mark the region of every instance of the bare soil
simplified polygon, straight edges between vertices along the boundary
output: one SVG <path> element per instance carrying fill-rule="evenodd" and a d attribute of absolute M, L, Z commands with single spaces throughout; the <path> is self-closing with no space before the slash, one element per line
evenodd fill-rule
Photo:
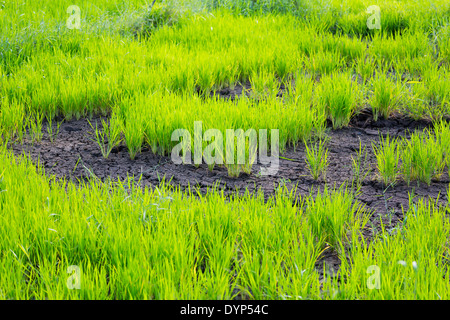
<path fill-rule="evenodd" d="M 403 218 L 403 212 L 408 209 L 410 192 L 416 196 L 434 200 L 438 198 L 438 203 L 447 202 L 447 190 L 450 180 L 446 170 L 440 180 L 433 180 L 431 185 L 412 183 L 409 187 L 401 179 L 392 187 L 387 188 L 377 179 L 375 159 L 372 149 L 372 143 L 378 143 L 380 135 L 388 134 L 392 137 L 409 137 L 414 130 L 423 130 L 432 124 L 427 121 L 417 121 L 396 115 L 390 119 L 374 122 L 368 109 L 353 118 L 351 124 L 347 128 L 336 130 L 329 130 L 328 157 L 329 164 L 325 180 L 313 180 L 308 171 L 305 160 L 305 147 L 300 143 L 297 148 L 289 147 L 281 156 L 292 160 L 280 159 L 278 173 L 274 176 L 262 176 L 258 174 L 261 165 L 255 164 L 252 169 L 252 174 L 242 174 L 237 178 L 228 177 L 227 168 L 216 166 L 211 172 L 205 163 L 197 167 L 190 165 L 175 165 L 169 157 L 156 155 L 146 148 L 131 161 L 126 147 L 122 145 L 114 149 L 107 160 L 103 158 L 98 145 L 93 140 L 92 129 L 86 119 L 64 122 L 52 143 L 46 131 L 46 124 L 43 125 L 43 139 L 38 143 L 32 143 L 27 137 L 22 144 L 16 143 L 9 146 L 17 156 L 23 153 L 28 154 L 35 163 L 39 160 L 40 166 L 45 169 L 46 174 L 53 175 L 57 178 L 69 178 L 75 181 L 87 179 L 91 174 L 89 170 L 102 180 L 109 178 L 125 180 L 129 176 L 141 177 L 140 185 L 151 187 L 159 185 L 163 178 L 171 184 L 182 188 L 197 187 L 200 192 L 206 193 L 208 189 L 214 186 L 223 191 L 227 195 L 235 194 L 236 190 L 241 194 L 247 191 L 263 191 L 266 199 L 273 194 L 276 188 L 283 183 L 289 188 L 296 186 L 300 195 L 307 195 L 325 187 L 351 182 L 352 176 L 352 156 L 356 156 L 360 141 L 368 149 L 368 161 L 372 171 L 363 182 L 358 198 L 372 214 L 370 224 L 363 234 L 370 240 L 380 228 L 380 217 L 387 229 L 396 227 Z M 331 272 L 339 270 L 340 260 L 335 250 L 327 250 L 315 265 L 323 277 L 323 266 Z M 231 92 L 222 92 L 228 97 L 241 93 Z M 93 118 L 91 122 L 100 125 L 100 118 Z"/>

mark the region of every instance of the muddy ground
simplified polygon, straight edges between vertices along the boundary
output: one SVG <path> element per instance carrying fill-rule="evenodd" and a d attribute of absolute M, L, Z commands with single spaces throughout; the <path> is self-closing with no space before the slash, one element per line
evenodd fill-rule
<path fill-rule="evenodd" d="M 368 227 L 364 234 L 369 240 L 380 227 L 380 216 L 385 225 L 395 227 L 403 219 L 402 210 L 408 210 L 409 194 L 414 191 L 415 196 L 435 199 L 439 197 L 439 203 L 447 202 L 447 189 L 450 183 L 447 170 L 440 180 L 433 180 L 431 185 L 412 183 L 409 187 L 401 179 L 394 187 L 386 188 L 376 176 L 375 158 L 372 149 L 372 142 L 378 143 L 380 134 L 388 134 L 392 137 L 407 137 L 415 130 L 422 130 L 432 124 L 426 121 L 416 121 L 403 117 L 395 116 L 388 120 L 373 121 L 370 111 L 366 110 L 353 118 L 349 127 L 337 130 L 329 130 L 328 157 L 329 164 L 325 180 L 314 181 L 310 176 L 305 162 L 305 147 L 300 144 L 295 150 L 290 146 L 282 156 L 293 160 L 280 159 L 278 173 L 274 176 L 258 176 L 260 165 L 254 164 L 251 175 L 242 174 L 237 178 L 230 178 L 226 168 L 217 166 L 210 172 L 205 163 L 197 167 L 190 165 L 175 165 L 169 157 L 157 156 L 146 148 L 132 161 L 125 146 L 116 147 L 107 159 L 103 159 L 98 145 L 93 140 L 92 129 L 86 119 L 62 123 L 58 134 L 52 143 L 43 124 L 43 140 L 33 144 L 26 138 L 23 144 L 17 143 L 9 146 L 17 156 L 22 153 L 29 154 L 35 162 L 39 161 L 47 174 L 54 175 L 58 178 L 85 179 L 90 176 L 88 169 L 101 179 L 118 177 L 123 180 L 132 174 L 136 177 L 142 176 L 141 182 L 143 186 L 157 186 L 163 177 L 172 184 L 183 187 L 196 186 L 201 192 L 206 193 L 207 189 L 215 185 L 227 194 L 238 192 L 262 190 L 266 198 L 273 194 L 276 187 L 284 182 L 289 188 L 297 185 L 300 195 L 308 195 L 312 190 L 323 189 L 325 185 L 339 185 L 352 179 L 351 157 L 355 156 L 360 142 L 367 147 L 369 164 L 373 171 L 363 182 L 359 199 L 373 213 Z M 332 273 L 338 270 L 340 262 L 336 252 L 327 250 L 316 265 L 321 275 L 324 262 Z M 222 93 L 227 97 L 241 94 L 235 91 Z M 90 122 L 100 124 L 100 118 L 94 118 Z"/>
<path fill-rule="evenodd" d="M 259 189 L 263 191 L 266 198 L 271 195 L 279 184 L 284 182 L 289 187 L 296 185 L 300 194 L 305 195 L 318 188 L 323 189 L 325 185 L 339 185 L 352 180 L 352 156 L 356 156 L 360 141 L 368 149 L 368 161 L 372 171 L 363 182 L 359 199 L 368 208 L 380 214 L 386 214 L 386 208 L 395 215 L 401 214 L 403 208 L 408 209 L 408 193 L 414 190 L 415 196 L 436 198 L 440 192 L 440 201 L 446 201 L 446 189 L 450 181 L 446 171 L 440 180 L 433 180 L 431 185 L 412 183 L 409 187 L 401 180 L 387 189 L 377 177 L 375 159 L 372 149 L 372 142 L 378 143 L 379 135 L 389 133 L 390 137 L 407 136 L 415 130 L 422 130 L 432 123 L 402 118 L 395 118 L 374 122 L 363 114 L 353 121 L 349 127 L 337 130 L 329 130 L 328 155 L 328 166 L 326 179 L 313 180 L 309 173 L 305 160 L 305 147 L 300 143 L 296 149 L 289 147 L 281 156 L 292 160 L 280 159 L 278 173 L 273 176 L 263 176 L 259 174 L 260 164 L 253 165 L 251 176 L 242 172 L 238 178 L 228 177 L 228 170 L 224 167 L 215 166 L 211 172 L 205 163 L 197 167 L 187 164 L 176 165 L 167 157 L 156 155 L 146 148 L 131 161 L 126 147 L 122 145 L 114 149 L 107 160 L 102 157 L 99 146 L 93 140 L 92 129 L 85 119 L 63 123 L 58 134 L 52 143 L 49 138 L 47 132 L 43 132 L 44 137 L 39 143 L 32 143 L 27 137 L 22 144 L 18 143 L 9 146 L 17 156 L 21 153 L 29 154 L 36 163 L 39 158 L 40 166 L 45 168 L 46 174 L 54 175 L 58 178 L 67 177 L 75 180 L 89 177 L 88 167 L 99 179 L 114 178 L 126 179 L 127 175 L 142 176 L 142 183 L 145 187 L 158 185 L 163 177 L 172 184 L 183 187 L 196 186 L 203 192 L 214 185 L 225 190 L 225 194 L 231 194 L 238 190 L 243 193 L 247 190 L 253 192 Z M 100 124 L 100 118 L 94 119 L 90 122 Z M 43 124 L 43 131 L 47 125 Z"/>

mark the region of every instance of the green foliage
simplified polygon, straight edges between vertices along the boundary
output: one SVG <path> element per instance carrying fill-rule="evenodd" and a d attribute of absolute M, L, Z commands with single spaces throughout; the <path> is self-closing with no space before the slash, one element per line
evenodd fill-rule
<path fill-rule="evenodd" d="M 328 149 L 326 149 L 326 145 L 327 141 L 325 140 L 320 140 L 319 142 L 308 147 L 307 143 L 305 143 L 306 157 L 305 161 L 307 165 L 309 171 L 314 180 L 318 180 L 321 175 L 324 181 L 326 179 L 326 172 L 328 164 Z"/>
<path fill-rule="evenodd" d="M 399 169 L 400 147 L 400 143 L 397 138 L 392 140 L 387 133 L 386 137 L 380 136 L 380 144 L 378 147 L 374 142 L 372 145 L 375 155 L 377 163 L 377 167 L 380 177 L 386 187 L 396 182 Z"/>
<path fill-rule="evenodd" d="M 445 162 L 443 150 L 445 146 L 440 143 L 441 139 L 437 139 L 431 134 L 427 132 L 421 133 L 416 131 L 409 140 L 404 142 L 401 153 L 403 177 L 408 184 L 409 185 L 411 181 L 416 180 L 424 182 L 430 185 L 432 178 L 439 178 L 443 173 Z"/>
<path fill-rule="evenodd" d="M 100 148 L 103 158 L 107 159 L 113 148 L 119 145 L 122 139 L 121 138 L 122 128 L 122 124 L 117 116 L 113 116 L 113 117 L 109 119 L 109 125 L 103 118 L 101 121 L 102 126 L 102 130 L 98 129 L 96 122 L 95 130 L 94 128 L 90 122 L 90 124 L 93 130 L 96 138 L 92 140 L 96 142 Z"/>
<path fill-rule="evenodd" d="M 328 116 L 332 123 L 334 129 L 342 128 L 348 124 L 356 108 L 355 101 L 356 101 L 355 86 L 348 74 L 333 73 L 331 76 L 324 76 L 317 88 L 317 94 L 318 104 L 320 107 L 325 109 Z"/>
<path fill-rule="evenodd" d="M 342 186 L 338 189 L 329 191 L 326 187 L 322 194 L 319 190 L 314 200 L 308 197 L 307 202 L 306 212 L 308 223 L 311 227 L 313 233 L 318 241 L 331 246 L 337 249 L 342 249 L 350 240 L 350 233 L 363 228 L 367 222 L 368 216 L 363 210 L 363 206 L 356 201 L 351 192 Z"/>
<path fill-rule="evenodd" d="M 388 119 L 395 110 L 396 112 L 401 96 L 401 90 L 395 82 L 383 75 L 378 74 L 376 78 L 373 79 L 373 96 L 371 102 L 374 116 L 374 120 L 377 121 L 380 114 L 384 119 Z"/>
<path fill-rule="evenodd" d="M 43 136 L 42 128 L 43 114 L 41 114 L 37 113 L 36 115 L 32 116 L 29 117 L 26 123 L 29 130 L 29 133 L 31 137 L 31 141 L 34 142 L 40 142 Z"/>
<path fill-rule="evenodd" d="M 450 230 L 447 202 L 439 205 L 421 199 L 410 202 L 401 223 L 389 230 L 380 222 L 381 231 L 368 241 L 363 235 L 368 215 L 351 192 L 344 188 L 302 196 L 281 183 L 273 196 L 253 194 L 225 196 L 219 190 L 182 190 L 164 184 L 143 189 L 133 177 L 123 181 L 101 181 L 94 176 L 77 184 L 48 176 L 25 156 L 17 157 L 6 149 L 7 142 L 23 141 L 27 130 L 35 143 L 42 138 L 42 120 L 47 117 L 49 138 L 54 139 L 52 120 L 111 115 L 109 123 L 95 129 L 95 138 L 105 158 L 122 137 L 133 160 L 146 145 L 155 153 L 167 156 L 174 145 L 170 133 L 182 127 L 193 133 L 193 121 L 203 121 L 203 130 L 256 129 L 279 129 L 280 152 L 305 140 L 308 166 L 314 178 L 324 177 L 328 154 L 325 145 L 326 118 L 330 119 L 334 130 L 348 125 L 352 116 L 368 102 L 377 117 L 387 117 L 398 111 L 419 119 L 429 118 L 436 122 L 433 133 L 413 134 L 410 140 L 381 139 L 381 146 L 373 146 L 380 176 L 385 186 L 395 183 L 399 171 L 408 184 L 414 180 L 430 183 L 441 176 L 445 165 L 450 166 L 450 129 L 444 119 L 448 116 L 450 51 L 448 18 L 450 3 L 446 0 L 430 0 L 425 5 L 414 0 L 376 2 L 381 8 L 381 30 L 367 29 L 367 3 L 334 1 L 240 0 L 158 1 L 152 9 L 138 0 L 79 1 L 82 28 L 70 31 L 65 24 L 68 17 L 65 1 L 0 1 L 0 137 L 0 299 L 450 299 L 448 237 Z M 315 267 L 325 250 L 338 252 L 341 263 L 336 279 L 326 274 L 321 278 Z M 365 149 L 360 146 L 352 160 L 354 185 L 358 191 L 365 176 Z M 229 86 L 231 91 L 249 82 L 252 88 L 250 97 L 240 96 L 233 101 L 210 96 Z M 68 266 L 79 265 L 82 274 L 80 291 L 67 288 Z M 367 286 L 368 266 L 380 266 L 380 288 L 374 291 Z M 246 163 L 228 167 L 231 176 L 251 171 L 253 162 L 249 156 Z M 373 85 L 373 96 L 366 95 Z M 280 98 L 280 83 L 285 87 Z"/>
<path fill-rule="evenodd" d="M 53 143 L 55 138 L 58 134 L 60 130 L 60 127 L 63 121 L 58 122 L 56 125 L 56 131 L 54 130 L 53 125 L 53 119 L 54 119 L 52 115 L 49 115 L 46 117 L 47 121 L 47 130 L 48 136 L 51 142 Z"/>
<path fill-rule="evenodd" d="M 368 157 L 368 153 L 366 150 L 366 146 L 362 147 L 361 141 L 359 141 L 359 148 L 356 152 L 356 156 L 351 155 L 352 163 L 352 170 L 353 174 L 352 179 L 352 188 L 354 188 L 356 193 L 358 193 L 362 186 L 362 183 L 367 176 L 371 173 L 371 169 L 369 165 L 367 157 Z"/>

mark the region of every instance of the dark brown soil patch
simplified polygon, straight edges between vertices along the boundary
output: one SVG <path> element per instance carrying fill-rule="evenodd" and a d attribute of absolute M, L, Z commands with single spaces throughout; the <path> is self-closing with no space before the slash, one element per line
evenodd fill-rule
<path fill-rule="evenodd" d="M 440 192 L 440 201 L 446 201 L 446 189 L 449 183 L 448 173 L 446 171 L 440 181 L 432 181 L 431 185 L 412 183 L 409 187 L 402 181 L 387 189 L 376 177 L 375 160 L 372 149 L 372 142 L 378 143 L 379 135 L 389 133 L 391 137 L 408 136 L 415 130 L 422 130 L 431 124 L 424 121 L 415 121 L 408 119 L 396 118 L 374 122 L 370 120 L 363 120 L 364 116 L 354 120 L 348 128 L 329 131 L 330 140 L 328 144 L 329 156 L 329 164 L 325 181 L 314 181 L 309 174 L 305 161 L 305 147 L 300 143 L 296 149 L 289 147 L 281 156 L 295 161 L 280 159 L 280 166 L 276 176 L 262 176 L 258 174 L 261 165 L 254 164 L 251 176 L 243 173 L 237 178 L 230 178 L 225 167 L 215 166 L 214 171 L 209 171 L 205 163 L 197 167 L 193 165 L 175 165 L 170 158 L 153 154 L 150 150 L 144 148 L 142 153 L 138 154 L 134 161 L 130 159 L 126 146 L 120 146 L 114 149 L 107 160 L 103 158 L 98 145 L 93 140 L 92 129 L 86 120 L 79 120 L 63 123 L 59 133 L 52 144 L 46 131 L 41 142 L 32 144 L 27 137 L 22 144 L 17 143 L 10 146 L 16 155 L 22 153 L 29 154 L 34 161 L 38 160 L 47 173 L 58 178 L 67 177 L 75 180 L 88 178 L 90 174 L 87 168 L 102 180 L 108 178 L 125 180 L 128 176 L 142 177 L 141 181 L 144 186 L 154 186 L 159 184 L 163 177 L 172 184 L 182 187 L 195 186 L 202 192 L 213 186 L 223 189 L 226 194 L 232 194 L 238 189 L 240 193 L 262 190 L 267 197 L 274 193 L 274 189 L 284 182 L 289 187 L 297 185 L 299 193 L 303 195 L 310 194 L 311 190 L 323 189 L 327 185 L 339 185 L 352 180 L 351 156 L 355 156 L 360 142 L 368 149 L 368 159 L 373 171 L 363 182 L 359 199 L 369 208 L 380 214 L 387 214 L 386 209 L 395 216 L 401 215 L 402 207 L 406 210 L 408 206 L 408 193 L 414 191 L 415 196 L 436 198 Z M 92 124 L 96 121 L 100 124 L 100 119 L 92 119 Z"/>
<path fill-rule="evenodd" d="M 378 143 L 380 134 L 388 134 L 392 137 L 407 137 L 415 130 L 422 130 L 432 124 L 429 122 L 395 117 L 391 119 L 374 122 L 369 112 L 366 110 L 353 119 L 349 127 L 342 129 L 329 131 L 330 140 L 328 144 L 329 164 L 325 181 L 314 181 L 309 174 L 305 161 L 305 147 L 300 143 L 296 149 L 290 146 L 282 156 L 291 160 L 280 159 L 278 173 L 274 176 L 258 176 L 260 165 L 254 164 L 251 175 L 242 174 L 237 178 L 230 178 L 226 168 L 216 166 L 213 171 L 209 171 L 205 163 L 197 167 L 193 165 L 176 165 L 167 157 L 159 156 L 146 149 L 132 161 L 125 146 L 115 148 L 108 159 L 104 159 L 97 144 L 93 140 L 92 129 L 86 120 L 79 120 L 63 123 L 59 133 L 52 144 L 46 132 L 41 142 L 33 144 L 27 139 L 22 144 L 18 143 L 9 145 L 16 155 L 23 153 L 30 155 L 32 160 L 41 164 L 47 174 L 54 175 L 58 178 L 87 179 L 93 173 L 102 180 L 109 178 L 125 180 L 129 176 L 140 177 L 141 186 L 157 186 L 163 178 L 171 184 L 183 188 L 196 186 L 203 194 L 214 185 L 228 195 L 234 194 L 237 189 L 240 194 L 247 192 L 263 191 L 265 198 L 269 197 L 280 184 L 285 184 L 289 189 L 295 186 L 302 197 L 327 186 L 339 185 L 352 180 L 351 156 L 355 156 L 360 142 L 367 147 L 369 163 L 373 171 L 363 182 L 358 198 L 373 214 L 364 236 L 369 239 L 380 230 L 380 218 L 388 229 L 394 229 L 403 219 L 403 211 L 408 209 L 410 193 L 414 192 L 415 196 L 430 199 L 439 199 L 439 203 L 447 202 L 447 195 L 446 191 L 450 181 L 446 170 L 440 181 L 434 180 L 430 185 L 413 183 L 409 187 L 401 180 L 393 187 L 386 188 L 376 177 L 375 159 L 372 149 L 372 142 Z M 323 255 L 316 265 L 318 271 L 322 273 L 324 263 L 336 272 L 339 267 L 339 259 L 333 251 Z M 100 124 L 100 118 L 94 119 L 90 122 Z M 42 131 L 46 131 L 45 123 Z"/>

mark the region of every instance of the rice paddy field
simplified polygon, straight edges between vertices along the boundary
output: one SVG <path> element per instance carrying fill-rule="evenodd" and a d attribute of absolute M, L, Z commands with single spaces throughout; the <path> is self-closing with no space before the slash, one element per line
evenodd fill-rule
<path fill-rule="evenodd" d="M 356 300 L 450 299 L 450 204 L 450 2 L 446 0 L 195 0 L 191 1 L 87 0 L 0 1 L 0 300 L 90 299 L 103 300 Z M 229 129 L 253 133 L 259 152 L 252 152 L 251 134 L 239 150 L 239 139 L 226 134 Z M 174 162 L 175 150 L 193 155 Z"/>

